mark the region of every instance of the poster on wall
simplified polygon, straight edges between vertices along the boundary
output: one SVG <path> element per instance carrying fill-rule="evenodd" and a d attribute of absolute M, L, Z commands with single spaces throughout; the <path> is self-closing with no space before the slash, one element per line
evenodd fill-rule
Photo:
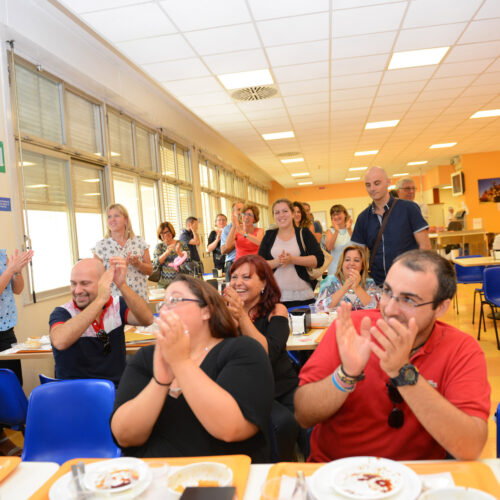
<path fill-rule="evenodd" d="M 478 179 L 478 184 L 479 202 L 500 202 L 500 177 L 496 178 Z"/>

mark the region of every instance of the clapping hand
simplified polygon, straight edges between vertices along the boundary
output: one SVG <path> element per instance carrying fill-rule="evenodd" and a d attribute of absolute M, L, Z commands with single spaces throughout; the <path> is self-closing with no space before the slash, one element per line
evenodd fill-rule
<path fill-rule="evenodd" d="M 285 250 L 284 249 L 278 258 L 280 266 L 285 266 L 292 263 L 292 258 L 291 254 L 285 252 Z"/>
<path fill-rule="evenodd" d="M 121 257 L 116 256 L 110 258 L 110 269 L 113 269 L 114 274 L 113 275 L 113 280 L 116 286 L 119 288 L 125 283 L 127 271 L 127 260 Z"/>
<path fill-rule="evenodd" d="M 353 223 L 353 222 L 352 218 L 349 218 L 346 223 L 346 228 L 349 232 L 351 230 Z"/>
<path fill-rule="evenodd" d="M 354 269 L 350 269 L 352 270 L 348 271 L 348 275 L 346 281 L 346 286 L 348 283 L 348 288 L 351 289 L 356 289 L 359 285 L 361 281 L 361 277 L 360 272 Z"/>
<path fill-rule="evenodd" d="M 244 309 L 244 305 L 243 301 L 239 296 L 237 292 L 230 286 L 229 286 L 224 289 L 223 295 L 227 306 L 231 314 L 237 325 L 238 325 L 240 320 L 246 313 Z"/>
<path fill-rule="evenodd" d="M 7 255 L 7 261 L 6 268 L 12 270 L 13 274 L 17 274 L 21 272 L 24 267 L 30 262 L 34 254 L 33 250 L 23 251 L 25 252 L 20 252 L 16 249 L 10 259 Z"/>
<path fill-rule="evenodd" d="M 410 356 L 418 330 L 415 318 L 411 317 L 406 326 L 394 318 L 390 318 L 387 322 L 381 318 L 377 322 L 377 327 L 371 327 L 370 331 L 373 337 L 378 343 L 371 341 L 371 348 L 374 353 L 380 360 L 380 367 L 391 377 L 396 377 L 399 373 L 400 368 L 409 362 Z"/>
<path fill-rule="evenodd" d="M 111 284 L 113 280 L 115 272 L 115 268 L 112 264 L 102 275 L 99 279 L 98 284 L 98 289 L 97 298 L 106 303 L 111 295 Z"/>
<path fill-rule="evenodd" d="M 343 301 L 337 309 L 336 330 L 336 337 L 340 358 L 345 372 L 352 376 L 356 376 L 362 373 L 370 357 L 372 350 L 372 346 L 370 333 L 371 321 L 369 317 L 364 317 L 361 322 L 359 334 L 356 330 L 351 318 L 351 305 Z"/>
<path fill-rule="evenodd" d="M 162 308 L 156 322 L 159 326 L 159 330 L 156 334 L 157 340 L 157 344 L 156 348 L 160 351 L 163 361 L 172 368 L 177 364 L 190 358 L 190 340 L 189 333 L 183 321 L 174 311 Z"/>
<path fill-rule="evenodd" d="M 137 268 L 139 268 L 139 267 L 142 262 L 142 259 L 137 255 L 131 253 L 133 252 L 129 252 L 129 253 L 127 256 L 126 261 L 127 265 L 131 265 Z"/>

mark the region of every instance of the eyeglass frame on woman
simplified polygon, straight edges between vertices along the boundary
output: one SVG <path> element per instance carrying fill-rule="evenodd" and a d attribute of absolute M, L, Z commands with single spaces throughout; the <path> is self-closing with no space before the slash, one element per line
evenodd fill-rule
<path fill-rule="evenodd" d="M 386 385 L 389 399 L 393 403 L 393 407 L 390 413 L 389 413 L 387 422 L 390 427 L 396 429 L 401 428 L 404 424 L 404 412 L 399 408 L 395 405 L 405 402 L 403 398 L 396 387 L 390 382 L 386 382 Z"/>
<path fill-rule="evenodd" d="M 393 294 L 391 289 L 384 283 L 381 290 L 380 295 L 380 301 L 385 300 L 389 301 L 393 298 L 401 308 L 413 309 L 421 307 L 427 305 L 435 303 L 435 300 L 425 302 L 421 303 L 416 303 L 412 297 L 399 295 L 397 296 Z"/>
<path fill-rule="evenodd" d="M 112 346 L 110 341 L 110 337 L 108 331 L 107 333 L 104 329 L 100 329 L 96 334 L 97 339 L 103 344 L 104 353 L 107 355 L 111 352 Z"/>
<path fill-rule="evenodd" d="M 163 308 L 164 307 L 175 307 L 179 304 L 183 302 L 197 302 L 202 306 L 206 305 L 204 303 L 201 299 L 188 298 L 182 297 L 172 297 L 172 296 L 167 299 L 163 301 L 159 304 L 159 309 Z"/>

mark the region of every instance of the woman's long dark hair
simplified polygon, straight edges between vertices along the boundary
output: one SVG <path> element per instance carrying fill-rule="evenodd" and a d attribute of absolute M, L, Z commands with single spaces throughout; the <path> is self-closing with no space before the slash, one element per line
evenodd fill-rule
<path fill-rule="evenodd" d="M 280 302 L 281 296 L 281 291 L 274 277 L 274 273 L 265 259 L 258 255 L 244 255 L 235 261 L 231 267 L 230 272 L 231 277 L 233 272 L 245 263 L 249 265 L 251 274 L 256 273 L 260 280 L 266 284 L 264 290 L 260 297 L 259 302 L 253 307 L 251 311 L 253 318 L 265 317 L 274 310 L 276 304 Z"/>

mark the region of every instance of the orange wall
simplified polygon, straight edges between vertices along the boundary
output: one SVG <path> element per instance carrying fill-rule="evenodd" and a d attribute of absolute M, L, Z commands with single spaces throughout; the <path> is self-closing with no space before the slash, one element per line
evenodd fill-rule
<path fill-rule="evenodd" d="M 500 151 L 496 152 L 467 154 L 462 155 L 462 170 L 464 174 L 465 188 L 465 193 L 463 197 L 457 197 L 457 200 L 464 198 L 470 213 L 467 217 L 467 224 L 468 228 L 472 228 L 472 218 L 482 217 L 483 227 L 488 232 L 500 233 L 500 203 L 479 203 L 478 183 L 478 179 L 493 178 L 500 178 Z"/>

